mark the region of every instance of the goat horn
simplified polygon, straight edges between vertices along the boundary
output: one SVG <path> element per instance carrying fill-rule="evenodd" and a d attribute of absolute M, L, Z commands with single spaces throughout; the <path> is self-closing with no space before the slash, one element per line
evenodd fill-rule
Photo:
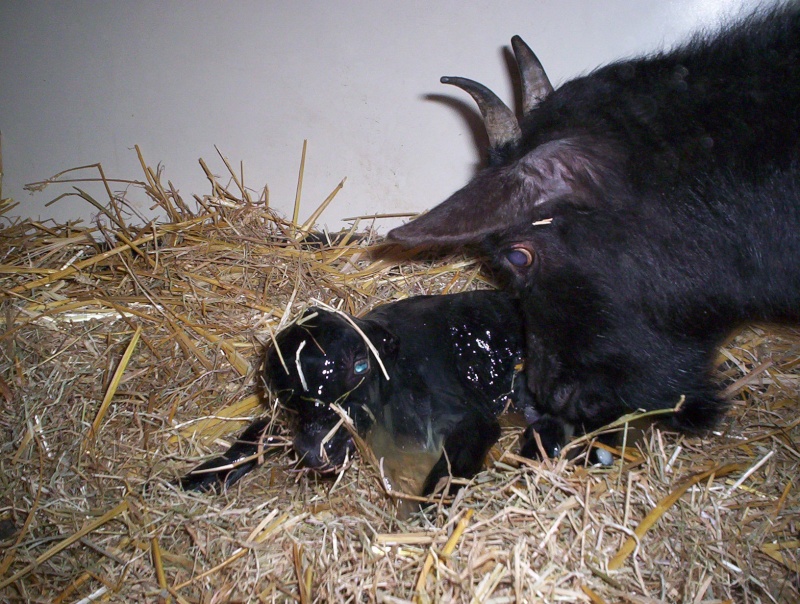
<path fill-rule="evenodd" d="M 536 105 L 552 92 L 553 88 L 539 60 L 529 47 L 520 36 L 516 35 L 510 39 L 520 74 L 523 94 L 523 116 L 528 114 Z"/>
<path fill-rule="evenodd" d="M 457 86 L 471 95 L 476 102 L 483 117 L 491 148 L 495 148 L 511 142 L 517 141 L 521 135 L 519 124 L 514 114 L 490 89 L 479 83 L 466 78 L 445 76 L 440 79 L 441 83 Z"/>

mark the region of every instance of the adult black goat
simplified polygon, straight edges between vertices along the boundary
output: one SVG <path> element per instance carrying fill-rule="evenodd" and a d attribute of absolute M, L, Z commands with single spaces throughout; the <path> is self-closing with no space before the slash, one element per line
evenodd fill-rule
<path fill-rule="evenodd" d="M 423 216 L 390 232 L 387 239 L 407 246 L 481 244 L 521 301 L 526 323 L 528 381 L 539 411 L 584 430 L 593 430 L 631 410 L 669 408 L 682 401 L 672 421 L 681 429 L 700 432 L 714 425 L 726 408 L 708 374 L 715 347 L 734 329 L 746 322 L 800 322 L 800 7 L 795 3 L 749 16 L 713 35 L 699 35 L 675 50 L 611 64 L 553 90 L 538 60 L 518 36 L 511 40 L 523 83 L 523 117 L 520 121 L 493 93 L 478 83 L 461 78 L 442 78 L 472 94 L 484 115 L 490 142 L 489 165 L 461 190 Z"/>

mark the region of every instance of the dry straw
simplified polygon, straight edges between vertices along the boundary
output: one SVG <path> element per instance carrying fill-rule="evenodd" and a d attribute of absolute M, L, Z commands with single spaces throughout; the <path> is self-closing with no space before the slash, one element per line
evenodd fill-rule
<path fill-rule="evenodd" d="M 284 413 L 261 389 L 260 358 L 277 331 L 300 314 L 312 299 L 356 315 L 383 303 L 422 293 L 450 293 L 490 284 L 476 259 L 464 256 L 412 260 L 412 253 L 382 248 L 369 219 L 354 219 L 349 231 L 306 239 L 326 206 L 336 200 L 344 181 L 310 213 L 303 212 L 302 170 L 291 222 L 270 209 L 268 188 L 255 192 L 223 156 L 224 180 L 202 162 L 212 193 L 185 201 L 160 170 L 147 165 L 139 149 L 142 180 L 111 180 L 99 164 L 68 171 L 33 187 L 57 186 L 56 200 L 89 203 L 99 214 L 92 225 L 13 219 L 14 200 L 1 199 L 0 284 L 2 299 L 0 346 L 0 599 L 4 602 L 517 602 L 797 602 L 800 504 L 796 483 L 800 436 L 797 404 L 800 376 L 800 342 L 795 331 L 750 327 L 734 337 L 721 352 L 715 368 L 733 411 L 713 438 L 686 438 L 624 419 L 611 429 L 627 430 L 610 468 L 586 467 L 582 457 L 535 462 L 516 456 L 518 428 L 507 427 L 482 472 L 454 497 L 431 499 L 426 512 L 401 521 L 396 510 L 404 495 L 384 491 L 378 461 L 365 449 L 339 476 L 319 477 L 298 468 L 289 446 L 221 496 L 179 492 L 174 481 L 204 458 L 222 450 L 252 417 L 269 413 L 278 433 L 286 431 Z M 117 188 L 142 189 L 164 217 L 161 221 L 144 221 Z M 94 186 L 107 197 L 101 201 L 89 194 Z"/>

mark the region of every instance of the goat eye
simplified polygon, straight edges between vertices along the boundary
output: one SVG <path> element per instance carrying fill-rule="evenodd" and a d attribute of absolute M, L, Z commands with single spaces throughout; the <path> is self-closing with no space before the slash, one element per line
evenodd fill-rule
<path fill-rule="evenodd" d="M 362 374 L 366 373 L 369 368 L 369 364 L 367 359 L 360 359 L 355 362 L 353 368 L 355 374 Z"/>
<path fill-rule="evenodd" d="M 505 256 L 509 263 L 517 267 L 524 268 L 530 266 L 533 262 L 533 253 L 529 250 L 523 247 L 515 247 L 505 252 Z"/>

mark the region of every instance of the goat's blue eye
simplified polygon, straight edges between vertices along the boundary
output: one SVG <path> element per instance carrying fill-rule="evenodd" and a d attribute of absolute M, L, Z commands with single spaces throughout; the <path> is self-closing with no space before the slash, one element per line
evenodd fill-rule
<path fill-rule="evenodd" d="M 527 267 L 531 265 L 533 261 L 533 253 L 524 247 L 515 247 L 505 252 L 505 256 L 509 263 L 517 267 Z"/>
<path fill-rule="evenodd" d="M 362 374 L 366 372 L 369 368 L 369 364 L 367 359 L 363 359 L 355 362 L 354 367 L 354 372 L 357 374 Z"/>

